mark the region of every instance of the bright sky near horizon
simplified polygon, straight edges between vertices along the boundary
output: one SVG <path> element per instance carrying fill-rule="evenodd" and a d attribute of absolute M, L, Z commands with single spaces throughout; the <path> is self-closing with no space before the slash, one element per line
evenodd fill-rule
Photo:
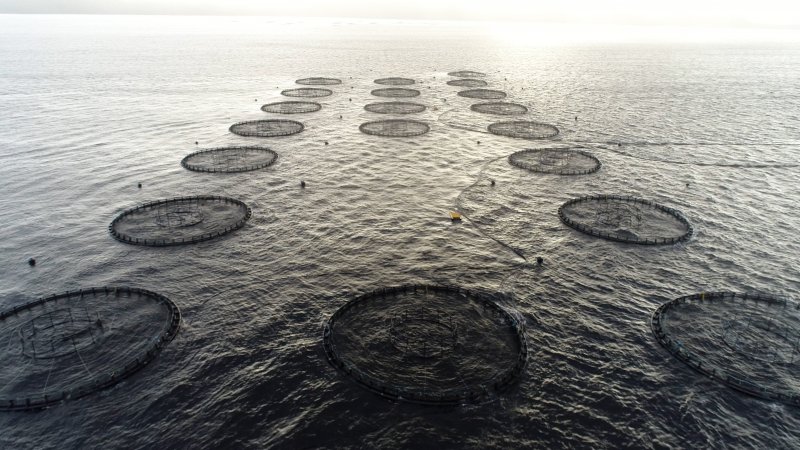
<path fill-rule="evenodd" d="M 643 0 L 370 0 L 139 0 L 0 0 L 0 13 L 101 14 L 232 15 L 301 16 L 407 19 L 479 20 L 642 25 L 671 25 L 784 28 L 800 29 L 800 2 L 793 0 L 684 0 L 653 1 Z"/>

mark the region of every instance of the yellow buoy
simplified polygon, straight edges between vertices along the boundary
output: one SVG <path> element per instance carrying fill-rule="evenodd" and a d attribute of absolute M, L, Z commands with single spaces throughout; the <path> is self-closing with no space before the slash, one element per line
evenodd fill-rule
<path fill-rule="evenodd" d="M 455 211 L 450 211 L 450 216 L 453 221 L 461 220 L 461 214 Z"/>

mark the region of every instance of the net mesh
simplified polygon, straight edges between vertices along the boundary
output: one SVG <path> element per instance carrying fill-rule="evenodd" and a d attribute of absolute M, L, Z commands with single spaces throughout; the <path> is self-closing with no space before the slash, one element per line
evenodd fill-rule
<path fill-rule="evenodd" d="M 301 101 L 285 101 L 281 102 L 278 102 L 266 104 L 261 107 L 262 111 L 269 113 L 286 114 L 292 114 L 307 113 L 319 111 L 322 107 L 322 105 L 315 102 Z"/>
<path fill-rule="evenodd" d="M 494 123 L 488 126 L 488 131 L 493 134 L 522 139 L 543 139 L 555 137 L 559 134 L 559 130 L 555 126 L 547 124 L 531 121 L 512 121 L 508 122 L 502 122 Z"/>
<path fill-rule="evenodd" d="M 460 70 L 462 71 L 449 72 L 448 75 L 451 76 L 461 78 L 479 78 L 486 77 L 486 74 L 480 72 L 468 70 Z"/>
<path fill-rule="evenodd" d="M 415 79 L 396 77 L 389 77 L 387 78 L 383 78 L 374 80 L 374 83 L 382 85 L 389 85 L 398 86 L 407 85 L 411 85 L 415 84 Z"/>
<path fill-rule="evenodd" d="M 229 131 L 240 136 L 255 137 L 273 137 L 293 135 L 303 131 L 304 125 L 300 122 L 290 120 L 275 119 L 271 120 L 261 120 L 240 122 L 233 125 L 229 128 Z"/>
<path fill-rule="evenodd" d="M 654 245 L 672 244 L 686 240 L 693 234 L 693 228 L 683 214 L 676 210 L 651 201 L 630 196 L 606 195 L 598 195 L 576 198 L 568 201 L 560 207 L 558 213 L 563 223 L 581 232 L 614 241 L 637 244 Z"/>
<path fill-rule="evenodd" d="M 678 298 L 663 304 L 654 312 L 651 321 L 651 328 L 658 342 L 673 355 L 693 369 L 736 390 L 761 398 L 800 406 L 800 386 L 797 382 L 796 374 L 800 364 L 800 304 L 790 299 L 766 294 L 719 292 L 705 292 Z"/>
<path fill-rule="evenodd" d="M 421 104 L 409 102 L 381 102 L 377 103 L 373 103 L 365 105 L 364 109 L 370 112 L 384 114 L 410 114 L 423 112 L 426 108 L 426 106 Z"/>
<path fill-rule="evenodd" d="M 305 78 L 296 80 L 296 84 L 305 85 L 337 85 L 342 84 L 342 80 L 337 78 L 315 77 L 311 77 L 309 78 Z"/>
<path fill-rule="evenodd" d="M 601 166 L 600 161 L 592 154 L 581 150 L 571 149 L 561 149 L 554 148 L 550 149 L 528 149 L 516 152 L 510 155 L 508 159 L 510 164 L 534 172 L 549 173 L 563 175 L 580 175 L 589 174 L 598 171 Z"/>
<path fill-rule="evenodd" d="M 147 365 L 177 334 L 181 319 L 177 306 L 164 296 L 142 289 L 123 287 L 100 287 L 59 294 L 16 307 L 0 314 L 0 357 L 4 363 L 0 367 L 0 410 L 21 410 L 42 408 L 59 402 L 82 397 L 115 384 Z"/>
<path fill-rule="evenodd" d="M 501 115 L 516 115 L 528 113 L 528 108 L 523 105 L 506 102 L 487 102 L 470 105 L 470 109 L 473 111 L 486 114 Z"/>
<path fill-rule="evenodd" d="M 217 238 L 241 228 L 251 216 L 251 210 L 245 203 L 232 198 L 216 196 L 195 196 L 160 200 L 143 204 L 123 212 L 109 224 L 109 231 L 115 239 L 129 244 L 155 246 L 169 246 L 195 243 Z"/>
<path fill-rule="evenodd" d="M 405 98 L 416 97 L 420 95 L 420 91 L 414 89 L 402 88 L 381 88 L 370 91 L 372 95 L 380 97 L 401 98 Z"/>
<path fill-rule="evenodd" d="M 347 303 L 334 313 L 324 327 L 323 342 L 326 354 L 330 362 L 364 387 L 387 398 L 425 404 L 458 404 L 483 401 L 493 393 L 502 392 L 519 379 L 527 362 L 527 348 L 523 324 L 497 304 L 497 300 L 509 301 L 505 296 L 470 291 L 455 287 L 415 285 L 380 289 L 358 297 Z"/>
<path fill-rule="evenodd" d="M 362 133 L 373 135 L 391 137 L 407 137 L 418 136 L 427 133 L 430 129 L 429 125 L 423 122 L 411 120 L 394 119 L 363 123 L 359 128 Z"/>
<path fill-rule="evenodd" d="M 502 91 L 489 89 L 472 89 L 468 90 L 460 91 L 456 94 L 462 97 L 471 98 L 491 100 L 492 99 L 502 99 L 506 97 L 506 93 Z"/>
<path fill-rule="evenodd" d="M 288 97 L 306 97 L 310 98 L 323 97 L 329 96 L 333 94 L 333 90 L 322 88 L 295 88 L 281 91 L 281 94 Z"/>
<path fill-rule="evenodd" d="M 450 80 L 446 83 L 451 86 L 466 87 L 473 88 L 480 87 L 484 87 L 488 85 L 487 81 L 475 79 L 457 79 L 455 80 Z"/>
<path fill-rule="evenodd" d="M 189 170 L 201 172 L 216 172 L 229 173 L 250 171 L 264 168 L 274 164 L 278 157 L 277 153 L 270 149 L 261 147 L 226 147 L 202 150 L 186 156 L 181 162 L 182 166 Z"/>

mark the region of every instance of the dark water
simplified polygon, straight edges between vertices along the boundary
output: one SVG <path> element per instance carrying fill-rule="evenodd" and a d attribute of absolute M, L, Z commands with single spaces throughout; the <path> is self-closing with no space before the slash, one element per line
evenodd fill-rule
<path fill-rule="evenodd" d="M 800 47 L 793 45 L 657 45 L 535 46 L 463 25 L 333 21 L 296 22 L 279 20 L 0 16 L 0 306 L 4 309 L 56 292 L 99 285 L 133 285 L 163 293 L 180 306 L 186 320 L 178 337 L 151 365 L 114 388 L 37 413 L 0 413 L 1 448 L 141 447 L 418 448 L 631 447 L 798 447 L 799 410 L 746 397 L 699 375 L 671 357 L 651 336 L 647 319 L 658 304 L 678 296 L 706 290 L 756 290 L 793 295 L 800 293 L 797 193 L 800 140 Z M 444 409 L 391 403 L 358 387 L 326 362 L 320 339 L 324 321 L 353 295 L 383 286 L 426 282 L 510 292 L 516 300 L 503 306 L 525 321 L 531 358 L 519 386 L 487 404 Z M 121 210 L 148 200 L 191 194 L 227 195 L 247 202 L 254 214 L 247 226 L 221 239 L 184 247 L 145 249 L 112 240 L 105 227 Z M 683 211 L 696 230 L 691 241 L 666 248 L 622 245 L 586 236 L 560 224 L 555 210 L 568 198 L 597 193 L 634 194 Z M 474 131 L 492 122 L 446 84 L 448 70 L 484 70 L 488 85 L 529 108 L 528 118 L 557 125 L 562 133 L 552 142 L 525 142 Z M 307 130 L 295 136 L 271 139 L 241 138 L 226 132 L 233 122 L 270 117 L 258 109 L 306 76 L 335 76 L 345 80 L 318 112 L 301 117 Z M 414 77 L 427 111 L 414 117 L 429 122 L 431 132 L 408 140 L 362 135 L 357 125 L 380 116 L 364 111 L 374 79 L 391 76 Z M 178 162 L 195 148 L 265 142 L 280 154 L 278 163 L 262 171 L 230 175 L 189 173 Z M 554 145 L 588 147 L 604 164 L 598 173 L 577 177 L 535 174 L 509 166 L 504 156 L 518 150 Z M 527 267 L 517 253 L 546 258 L 542 268 Z M 458 206 L 471 220 L 452 224 L 446 213 Z"/>

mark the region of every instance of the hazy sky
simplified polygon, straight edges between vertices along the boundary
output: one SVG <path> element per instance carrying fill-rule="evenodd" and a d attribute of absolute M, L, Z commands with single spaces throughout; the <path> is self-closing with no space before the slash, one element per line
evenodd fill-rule
<path fill-rule="evenodd" d="M 369 0 L 91 0 L 0 0 L 0 13 L 54 13 L 231 15 L 308 16 L 415 19 L 509 20 L 539 22 L 566 22 L 645 25 L 695 25 L 800 28 L 800 0 L 572 0 Z"/>

